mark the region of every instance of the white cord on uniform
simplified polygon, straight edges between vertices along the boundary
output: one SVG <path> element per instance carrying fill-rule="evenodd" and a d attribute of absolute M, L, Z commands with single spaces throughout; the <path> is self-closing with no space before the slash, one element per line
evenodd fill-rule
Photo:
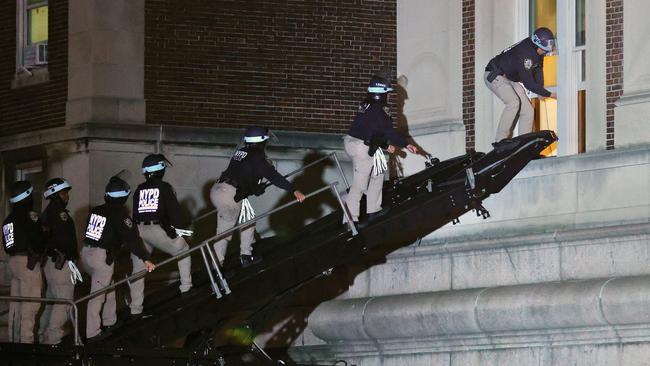
<path fill-rule="evenodd" d="M 255 213 L 252 207 L 252 206 L 247 198 L 242 199 L 242 205 L 240 213 L 238 222 L 240 224 L 253 219 L 255 218 Z"/>
<path fill-rule="evenodd" d="M 373 157 L 373 171 L 375 176 L 377 176 L 383 174 L 388 168 L 386 159 L 382 150 L 381 149 L 377 149 Z"/>
<path fill-rule="evenodd" d="M 81 274 L 79 270 L 73 261 L 69 260 L 68 263 L 69 269 L 70 267 L 71 273 L 70 278 L 73 285 L 77 283 L 77 279 L 79 282 L 83 282 L 83 280 Z"/>

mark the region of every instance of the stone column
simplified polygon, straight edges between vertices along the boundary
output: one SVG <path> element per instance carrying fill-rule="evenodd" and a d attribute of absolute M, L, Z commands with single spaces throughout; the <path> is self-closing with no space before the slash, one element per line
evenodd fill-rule
<path fill-rule="evenodd" d="M 68 125 L 93 122 L 145 123 L 144 80 L 144 0 L 69 0 L 69 43 L 68 98 L 66 112 L 66 121 Z"/>

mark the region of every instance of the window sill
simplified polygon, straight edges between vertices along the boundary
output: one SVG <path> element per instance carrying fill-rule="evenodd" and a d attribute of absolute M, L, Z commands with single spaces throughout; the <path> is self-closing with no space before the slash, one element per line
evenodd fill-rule
<path fill-rule="evenodd" d="M 12 81 L 12 89 L 15 89 L 30 86 L 41 84 L 49 81 L 49 72 L 47 66 L 41 66 L 43 67 L 38 67 L 28 70 L 23 68 L 20 72 L 16 73 L 14 78 Z"/>

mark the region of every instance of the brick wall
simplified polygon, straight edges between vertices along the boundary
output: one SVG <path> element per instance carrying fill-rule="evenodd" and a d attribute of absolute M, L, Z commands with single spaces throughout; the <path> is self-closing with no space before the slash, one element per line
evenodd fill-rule
<path fill-rule="evenodd" d="M 462 5 L 462 58 L 463 92 L 462 103 L 463 117 L 466 133 L 466 150 L 475 149 L 475 0 L 463 0 Z"/>
<path fill-rule="evenodd" d="M 232 128 L 253 124 L 263 124 L 275 129 L 328 132 L 343 132 L 350 123 L 357 105 L 365 94 L 364 89 L 372 73 L 383 67 L 389 67 L 395 76 L 396 58 L 396 0 L 248 0 L 210 0 L 187 2 L 171 0 L 147 0 L 145 12 L 145 96 L 147 103 L 147 123 L 154 123 Z"/>
<path fill-rule="evenodd" d="M 606 149 L 615 149 L 615 126 L 614 113 L 615 103 L 623 93 L 623 0 L 607 0 L 606 3 L 606 99 L 607 106 L 606 113 Z"/>
<path fill-rule="evenodd" d="M 67 97 L 67 45 L 68 23 L 68 1 L 64 0 L 50 1 L 49 8 L 49 38 L 48 43 L 49 63 L 48 68 L 50 81 L 40 84 L 12 89 L 12 82 L 16 69 L 16 1 L 7 0 L 1 2 L 0 9 L 0 75 L 0 135 L 2 136 L 46 128 L 60 126 L 65 124 L 65 108 Z"/>

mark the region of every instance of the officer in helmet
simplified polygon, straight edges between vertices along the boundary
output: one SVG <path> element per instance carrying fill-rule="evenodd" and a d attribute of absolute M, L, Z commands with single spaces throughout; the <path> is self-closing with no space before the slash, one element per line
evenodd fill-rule
<path fill-rule="evenodd" d="M 265 152 L 266 141 L 269 137 L 268 129 L 260 127 L 249 127 L 245 132 L 244 138 L 245 146 L 237 150 L 232 157 L 227 168 L 221 175 L 217 182 L 211 189 L 210 198 L 218 213 L 217 228 L 217 234 L 227 230 L 238 224 L 254 217 L 251 206 L 246 198 L 251 195 L 261 195 L 264 191 L 263 177 L 275 185 L 293 194 L 299 202 L 303 202 L 305 198 L 303 193 L 295 189 L 291 183 L 281 175 L 277 171 L 267 158 Z M 240 259 L 243 267 L 247 267 L 260 259 L 252 256 L 252 245 L 254 238 L 255 226 L 251 225 L 240 232 Z M 224 261 L 227 245 L 233 236 L 229 236 L 220 240 L 213 245 L 221 264 Z"/>
<path fill-rule="evenodd" d="M 146 248 L 150 253 L 154 247 L 172 256 L 190 248 L 184 238 L 179 234 L 191 224 L 181 215 L 181 209 L 174 190 L 170 184 L 162 180 L 169 162 L 163 154 L 150 154 L 143 160 L 142 169 L 146 181 L 140 184 L 133 194 L 133 215 Z M 191 269 L 191 258 L 187 256 L 178 261 L 180 280 L 179 290 L 184 293 L 190 290 L 192 286 Z M 131 284 L 131 313 L 136 316 L 142 312 L 142 306 L 144 287 L 144 278 Z M 138 262 L 134 260 L 134 271 L 139 268 Z"/>
<path fill-rule="evenodd" d="M 40 297 L 42 288 L 42 276 L 40 262 L 44 248 L 44 236 L 37 213 L 33 211 L 33 187 L 29 181 L 19 181 L 14 183 L 11 189 L 11 196 L 9 200 L 11 204 L 11 214 L 4 220 L 2 228 L 3 236 L 3 247 L 8 256 L 8 263 L 11 279 L 11 296 L 32 297 Z M 8 320 L 9 342 L 34 343 L 34 329 L 36 315 L 40 307 L 40 303 L 34 302 L 10 302 Z"/>
<path fill-rule="evenodd" d="M 387 75 L 374 75 L 368 84 L 366 97 L 360 104 L 356 115 L 344 140 L 344 147 L 346 152 L 352 160 L 354 173 L 353 181 L 346 199 L 346 203 L 353 220 L 358 223 L 360 214 L 360 202 L 363 192 L 366 192 L 367 203 L 366 210 L 370 218 L 381 211 L 382 191 L 384 178 L 383 173 L 388 169 L 382 149 L 386 149 L 390 153 L 395 152 L 396 148 L 405 148 L 412 153 L 417 153 L 417 148 L 411 144 L 394 129 L 392 119 L 386 110 L 388 101 L 387 96 L 393 89 Z"/>
<path fill-rule="evenodd" d="M 87 222 L 84 241 L 85 245 L 82 249 L 81 256 L 86 271 L 91 275 L 91 293 L 111 284 L 114 270 L 114 260 L 122 245 L 126 245 L 132 253 L 136 255 L 143 261 L 145 269 L 150 272 L 155 269 L 155 265 L 149 261 L 149 254 L 144 247 L 139 235 L 138 230 L 131 219 L 125 204 L 130 193 L 130 187 L 126 182 L 117 176 L 112 176 L 106 186 L 104 199 L 105 203 L 92 209 Z M 111 291 L 94 297 L 88 301 L 87 310 L 86 335 L 88 341 L 92 342 L 104 338 L 107 333 L 102 333 L 101 328 L 102 322 L 105 327 L 112 327 L 117 322 L 115 292 Z"/>
<path fill-rule="evenodd" d="M 542 27 L 534 31 L 533 35 L 508 48 L 490 60 L 485 69 L 484 78 L 487 87 L 506 105 L 501 115 L 495 138 L 495 143 L 511 137 L 518 120 L 521 133 L 532 133 L 534 113 L 533 109 L 526 93 L 520 82 L 530 91 L 543 98 L 549 97 L 556 99 L 558 95 L 544 88 L 543 67 L 544 56 L 553 54 L 556 50 L 554 34 L 548 28 Z"/>
<path fill-rule="evenodd" d="M 73 263 L 79 259 L 78 251 L 75 224 L 66 207 L 69 201 L 69 193 L 71 186 L 65 178 L 54 178 L 47 181 L 44 196 L 50 202 L 41 215 L 41 220 L 46 238 L 45 242 L 47 259 L 43 269 L 47 285 L 47 296 L 51 298 L 66 299 L 73 299 L 74 293 L 74 285 L 71 280 L 75 275 L 73 271 L 77 266 Z M 69 317 L 68 312 L 69 306 L 65 304 L 48 304 L 41 320 L 41 329 L 45 329 L 43 340 L 43 344 L 59 344 L 64 334 L 64 326 Z"/>

